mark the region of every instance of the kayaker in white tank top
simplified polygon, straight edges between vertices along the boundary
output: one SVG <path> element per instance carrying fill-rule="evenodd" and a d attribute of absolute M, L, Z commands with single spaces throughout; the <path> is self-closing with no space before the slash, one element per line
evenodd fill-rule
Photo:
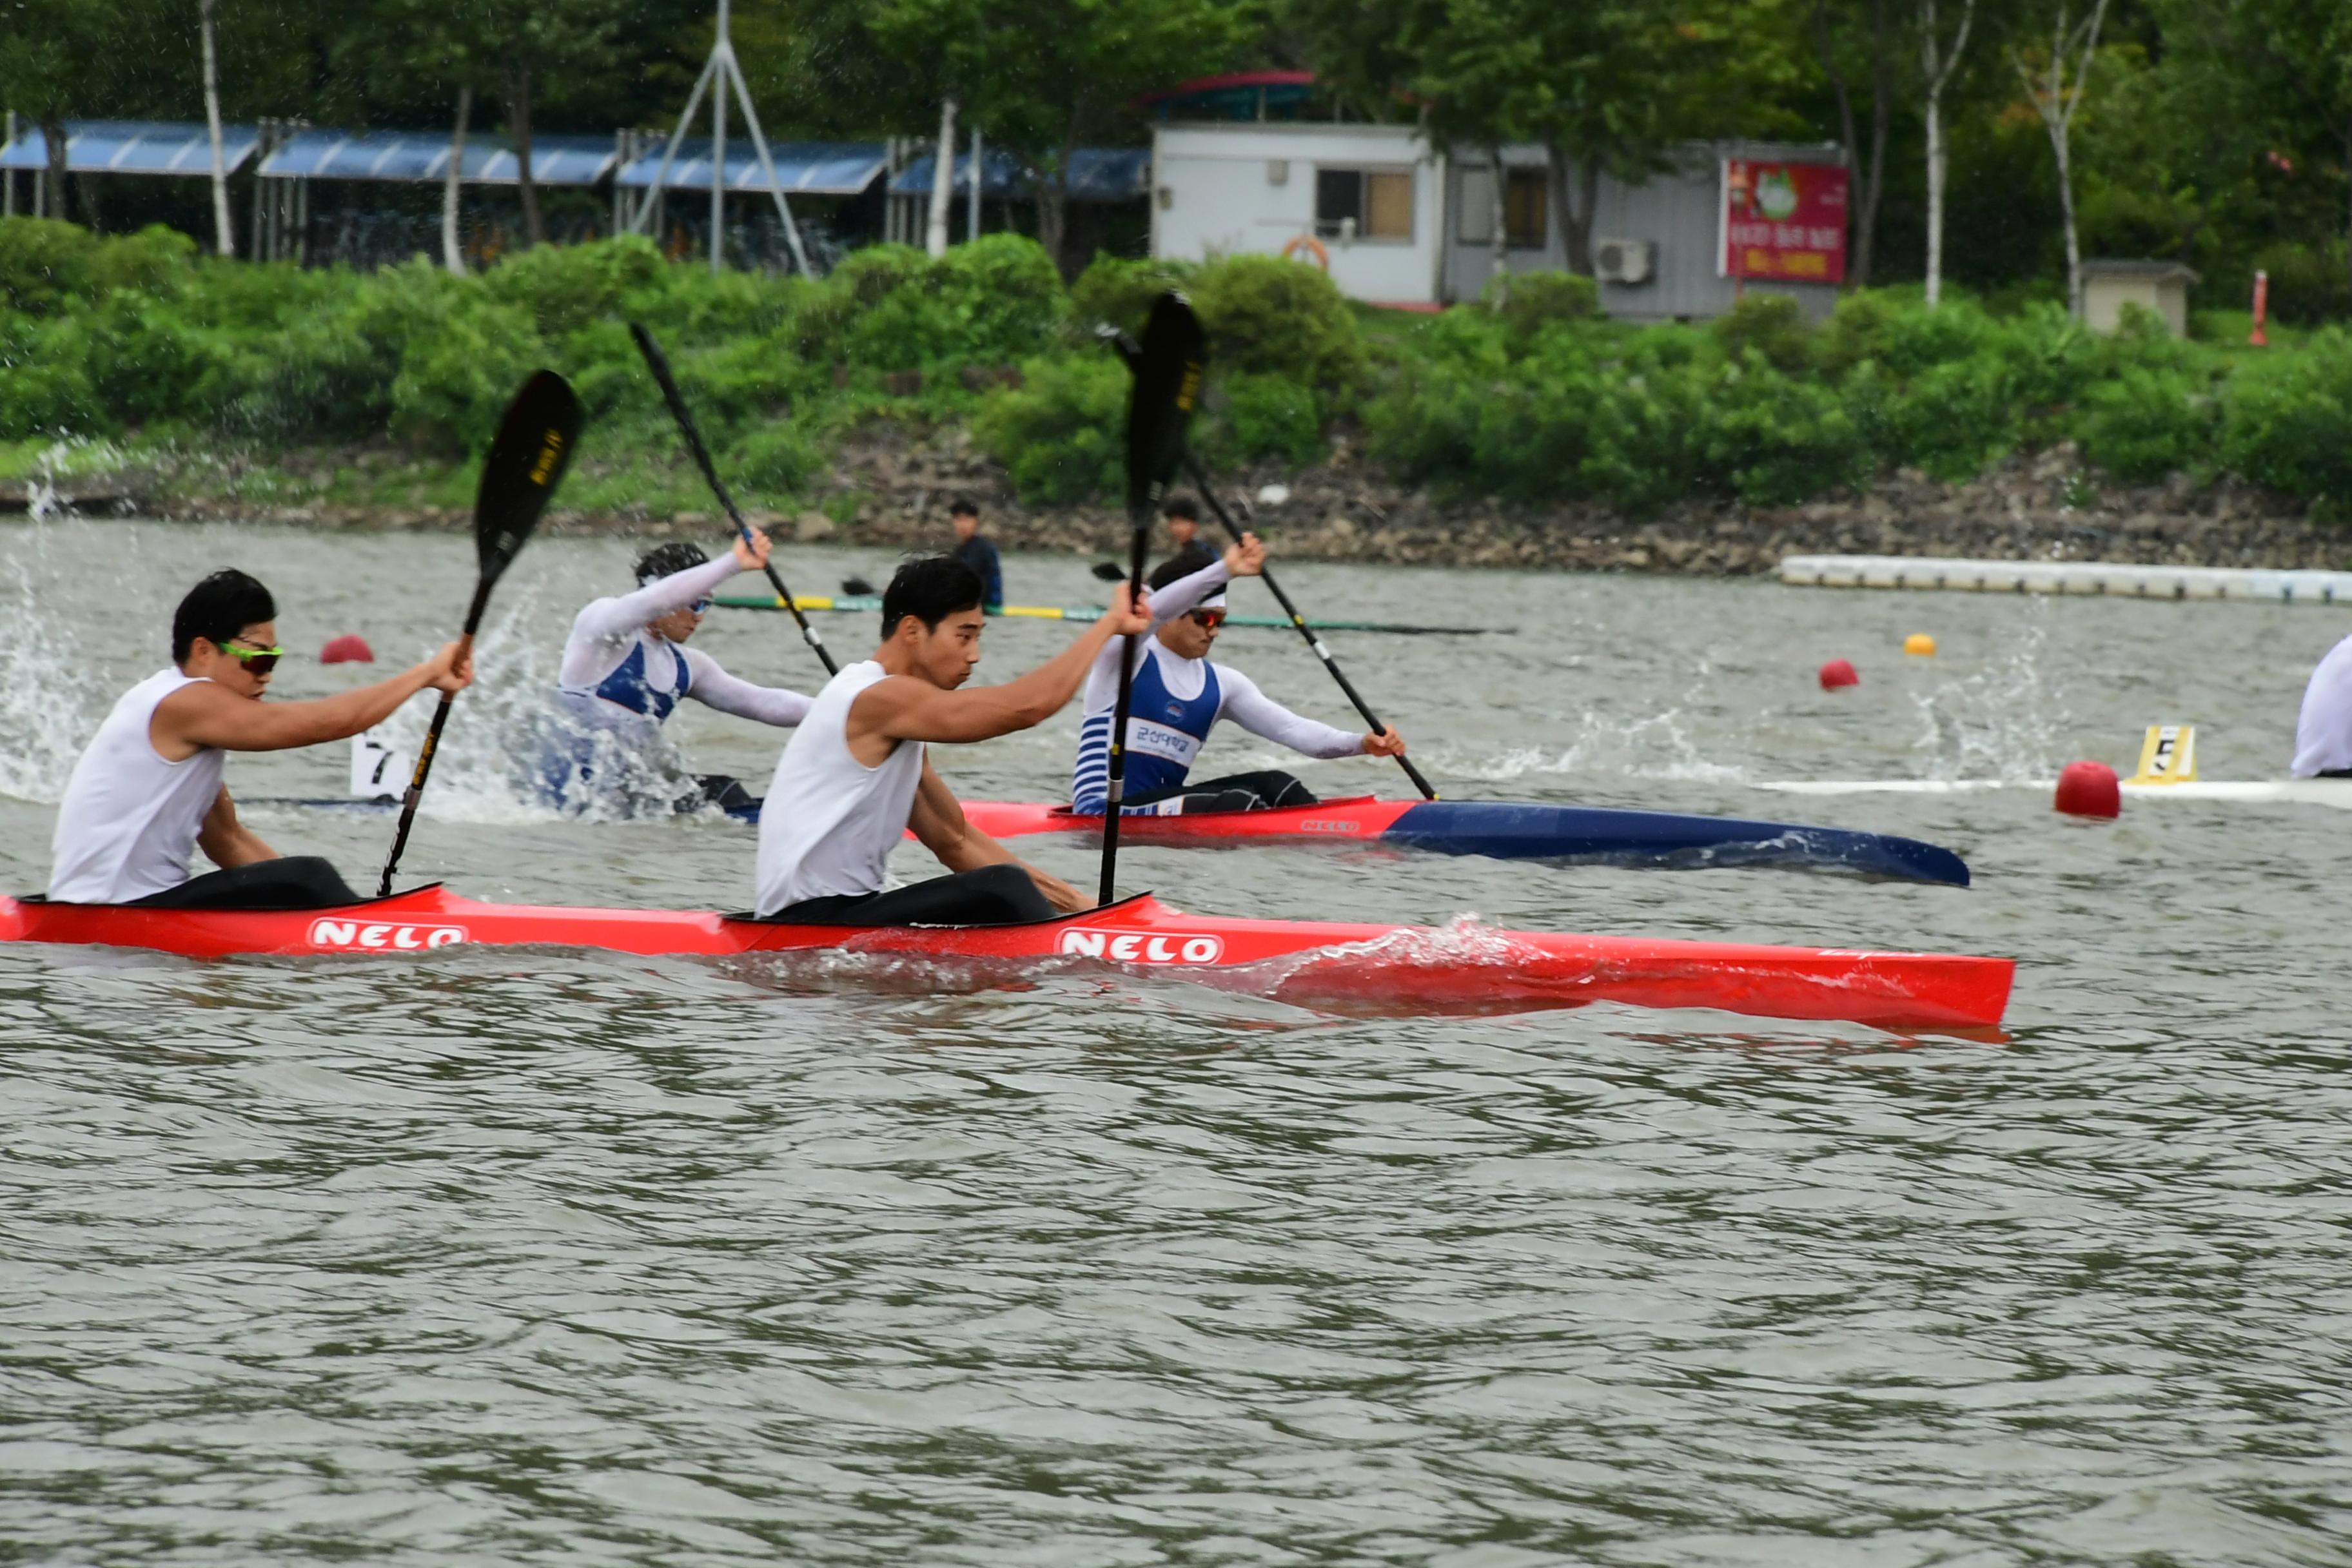
<path fill-rule="evenodd" d="M 903 564 L 884 594 L 884 637 L 873 658 L 845 668 L 823 689 L 780 759 L 761 818 L 755 910 L 761 916 L 834 924 L 977 924 L 1039 918 L 1090 907 L 1091 901 L 1057 878 L 1024 864 L 994 839 L 972 827 L 928 759 L 929 743 L 978 742 L 1030 728 L 1048 719 L 1074 696 L 1096 654 L 1113 635 L 1145 630 L 1149 622 L 1127 609 L 1124 587 L 1112 609 L 1054 660 L 1003 686 L 961 689 L 979 660 L 983 618 L 981 579 L 961 563 L 941 556 Z M 909 827 L 952 875 L 887 892 L 888 856 Z"/>
<path fill-rule="evenodd" d="M 147 679 L 119 700 L 77 763 L 58 808 L 48 897 L 62 901 L 119 904 L 163 893 L 188 882 L 193 854 L 200 847 L 224 872 L 278 858 L 278 852 L 240 823 L 222 775 L 226 752 L 283 750 L 349 738 L 379 722 L 427 687 L 454 692 L 470 682 L 472 671 L 455 643 L 402 675 L 338 696 L 308 701 L 262 702 L 278 658 L 274 601 L 258 581 L 230 570 L 207 577 L 183 599 L 173 619 L 172 646 L 175 667 Z"/>

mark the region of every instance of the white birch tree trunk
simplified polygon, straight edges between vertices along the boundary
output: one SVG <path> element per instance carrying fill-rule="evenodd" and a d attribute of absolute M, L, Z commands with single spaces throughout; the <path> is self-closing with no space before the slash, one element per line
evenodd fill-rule
<path fill-rule="evenodd" d="M 218 84 L 215 34 L 215 0 L 202 0 L 200 10 L 204 89 L 210 143 L 211 178 L 217 253 L 224 258 L 234 258 L 236 247 L 228 195 Z"/>
<path fill-rule="evenodd" d="M 2069 30 L 2070 0 L 2057 0 L 2050 55 L 2040 86 L 2023 57 L 2011 56 L 2016 68 L 2044 124 L 2053 147 L 2061 200 L 2069 311 L 2079 319 L 2084 310 L 2082 261 L 2071 177 L 2071 129 L 2085 91 L 2108 0 L 2095 0 L 2090 16 Z"/>
<path fill-rule="evenodd" d="M 1921 0 L 1921 63 L 1926 84 L 1925 114 L 1927 199 L 1925 300 L 1931 309 L 1940 301 L 1945 206 L 1948 157 L 1941 119 L 1942 97 L 1966 48 L 1976 8 L 1976 0 L 1962 0 L 1960 23 L 1948 50 L 1941 37 L 1937 0 Z"/>
<path fill-rule="evenodd" d="M 935 259 L 944 257 L 948 247 L 953 186 L 952 167 L 955 147 L 957 100 L 951 96 L 943 100 L 929 212 L 926 247 L 928 254 Z"/>
<path fill-rule="evenodd" d="M 442 219 L 443 262 L 447 270 L 455 276 L 465 277 L 467 269 L 459 240 L 461 169 L 472 100 L 472 89 L 469 84 L 459 89 L 450 156 L 445 181 Z"/>

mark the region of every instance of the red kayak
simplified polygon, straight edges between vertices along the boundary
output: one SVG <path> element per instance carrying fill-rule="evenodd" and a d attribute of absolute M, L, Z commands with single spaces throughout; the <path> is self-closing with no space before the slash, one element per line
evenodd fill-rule
<path fill-rule="evenodd" d="M 482 904 L 433 886 L 338 909 L 293 912 L 208 911 L 57 904 L 0 897 L 0 942 L 133 946 L 208 960 L 239 955 L 417 954 L 459 945 L 551 945 L 651 955 L 733 956 L 823 951 L 974 962 L 1024 972 L 1043 962 L 1098 963 L 1132 970 L 1181 971 L 1204 981 L 1299 1004 L 1349 1012 L 1498 1012 L 1574 1006 L 1602 1001 L 1660 1008 L 1711 1008 L 1759 1016 L 1860 1023 L 1894 1030 L 1991 1028 L 2001 1021 L 2015 966 L 2004 959 L 1509 931 L 1466 923 L 1446 928 L 1215 918 L 1180 913 L 1146 894 L 1074 917 L 1010 926 L 876 928 L 773 924 L 709 912 Z"/>

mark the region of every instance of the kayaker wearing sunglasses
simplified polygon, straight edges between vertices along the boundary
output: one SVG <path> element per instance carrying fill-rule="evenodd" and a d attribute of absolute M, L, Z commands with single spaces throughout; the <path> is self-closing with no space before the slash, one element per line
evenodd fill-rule
<path fill-rule="evenodd" d="M 719 587 L 739 572 L 761 570 L 772 550 L 767 536 L 754 530 L 715 562 L 691 542 L 673 542 L 650 550 L 635 563 L 636 592 L 593 601 L 575 617 L 559 671 L 559 693 L 576 731 L 551 749 L 541 779 L 550 794 L 565 804 L 582 805 L 597 795 L 596 774 L 622 765 L 626 753 L 651 746 L 680 700 L 690 698 L 719 711 L 780 727 L 797 725 L 810 710 L 811 699 L 789 689 L 759 686 L 726 672 L 708 653 L 685 647 L 699 626 Z M 750 798 L 738 781 L 718 774 L 698 777 L 703 794 L 687 804 L 730 805 Z"/>
<path fill-rule="evenodd" d="M 1265 560 L 1262 543 L 1250 532 L 1205 567 L 1182 553 L 1160 565 L 1149 578 L 1153 630 L 1133 677 L 1123 787 L 1123 815 L 1156 815 L 1243 811 L 1316 804 L 1317 797 L 1290 773 L 1268 769 L 1192 783 L 1188 773 L 1214 724 L 1223 717 L 1296 752 L 1320 758 L 1402 754 L 1405 743 L 1392 729 L 1368 734 L 1341 730 L 1299 716 L 1265 697 L 1248 676 L 1208 658 L 1225 617 L 1225 586 L 1233 577 L 1257 574 Z M 1100 815 L 1107 803 L 1108 748 L 1117 695 L 1118 652 L 1114 647 L 1099 655 L 1089 675 L 1073 784 L 1073 810 Z"/>
<path fill-rule="evenodd" d="M 882 640 L 872 658 L 845 666 L 825 687 L 780 758 L 760 821 L 755 906 L 760 917 L 817 925 L 986 925 L 1044 919 L 1092 907 L 1093 901 L 1064 881 L 1021 861 L 994 838 L 972 826 L 927 757 L 929 742 L 976 742 L 1034 727 L 1056 713 L 1074 695 L 1096 655 L 1114 634 L 1142 631 L 1146 621 L 1125 611 L 1123 584 L 1110 610 L 1057 658 L 1002 685 L 962 689 L 981 657 L 984 584 L 967 564 L 948 556 L 901 564 L 883 595 Z M 952 874 L 906 887 L 887 888 L 888 858 L 909 830 Z"/>
<path fill-rule="evenodd" d="M 226 752 L 288 750 L 343 740 L 382 721 L 426 688 L 453 693 L 471 683 L 472 672 L 455 642 L 402 675 L 333 697 L 304 701 L 262 701 L 283 649 L 277 645 L 274 599 L 263 584 L 241 571 L 226 570 L 204 578 L 179 604 L 172 623 L 172 667 L 143 680 L 120 699 L 75 766 L 58 809 L 48 897 L 59 902 L 149 905 L 177 908 L 320 908 L 358 901 L 330 862 L 316 857 L 285 858 L 241 823 L 223 777 Z M 200 847 L 220 870 L 191 878 L 191 854 Z"/>

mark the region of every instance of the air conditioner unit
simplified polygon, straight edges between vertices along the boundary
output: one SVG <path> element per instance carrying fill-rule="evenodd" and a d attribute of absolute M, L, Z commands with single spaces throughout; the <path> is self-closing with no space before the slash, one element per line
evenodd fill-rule
<path fill-rule="evenodd" d="M 1651 280 L 1655 273 L 1655 242 L 1634 239 L 1603 238 L 1596 240 L 1593 251 L 1596 277 L 1602 281 L 1628 285 L 1638 285 Z"/>

